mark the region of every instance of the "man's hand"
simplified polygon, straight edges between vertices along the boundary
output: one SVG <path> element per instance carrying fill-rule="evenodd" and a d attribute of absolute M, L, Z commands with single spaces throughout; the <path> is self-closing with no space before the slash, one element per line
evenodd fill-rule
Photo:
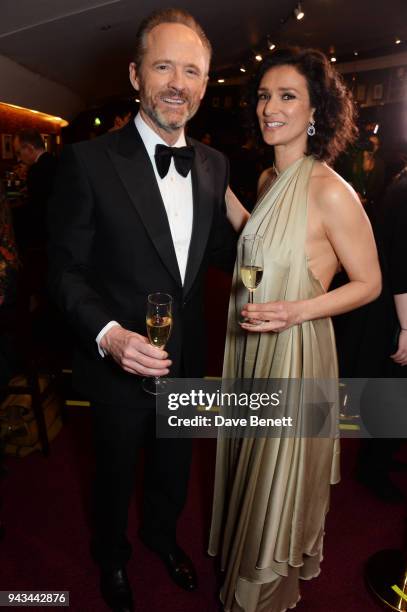
<path fill-rule="evenodd" d="M 104 335 L 100 342 L 101 348 L 105 351 L 127 372 L 141 376 L 163 376 L 169 373 L 169 368 L 172 362 L 168 358 L 168 354 L 163 350 L 150 345 L 147 338 L 137 333 L 127 330 L 120 326 L 114 326 Z"/>

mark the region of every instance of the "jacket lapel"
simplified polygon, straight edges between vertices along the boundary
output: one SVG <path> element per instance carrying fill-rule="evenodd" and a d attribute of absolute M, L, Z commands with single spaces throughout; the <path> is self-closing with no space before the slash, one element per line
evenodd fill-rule
<path fill-rule="evenodd" d="M 128 193 L 130 198 L 138 213 L 163 263 L 178 284 L 182 284 L 168 220 L 160 192 L 152 166 L 142 140 L 132 120 L 121 130 L 117 134 L 116 146 L 112 146 L 108 151 L 114 165 Z"/>
<path fill-rule="evenodd" d="M 209 171 L 207 157 L 204 149 L 200 147 L 198 143 L 187 138 L 187 143 L 195 145 L 196 153 L 192 169 L 193 203 L 193 225 L 187 265 L 184 284 L 184 296 L 186 296 L 190 290 L 201 265 L 208 240 L 213 216 L 213 183 Z"/>

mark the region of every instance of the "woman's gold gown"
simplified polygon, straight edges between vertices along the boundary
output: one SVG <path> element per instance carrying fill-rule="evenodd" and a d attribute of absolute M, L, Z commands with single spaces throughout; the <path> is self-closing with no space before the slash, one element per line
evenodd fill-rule
<path fill-rule="evenodd" d="M 324 438 L 289 437 L 285 438 L 218 439 L 212 522 L 208 554 L 221 556 L 221 566 L 225 573 L 221 597 L 225 610 L 233 612 L 281 612 L 294 607 L 300 598 L 299 579 L 309 579 L 320 574 L 325 518 L 329 504 L 330 485 L 339 481 L 339 446 L 336 437 Z M 313 157 L 303 157 L 279 175 L 269 190 L 258 203 L 242 234 L 259 234 L 263 237 L 264 259 L 264 275 L 255 295 L 255 302 L 310 299 L 325 291 L 309 269 L 305 251 L 308 182 L 314 162 Z M 242 306 L 247 302 L 247 291 L 242 285 L 236 263 L 229 308 L 228 325 L 223 374 L 223 379 L 256 378 L 337 379 L 337 362 L 334 335 L 331 320 L 327 318 L 305 322 L 280 333 L 249 333 L 245 342 L 246 334 L 237 323 Z M 304 409 L 300 401 L 299 412 Z"/>

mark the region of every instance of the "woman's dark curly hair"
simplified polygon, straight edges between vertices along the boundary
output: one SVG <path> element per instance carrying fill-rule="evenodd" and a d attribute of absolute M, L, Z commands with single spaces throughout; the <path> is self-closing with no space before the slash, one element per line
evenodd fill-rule
<path fill-rule="evenodd" d="M 323 53 L 315 49 L 292 47 L 286 47 L 278 50 L 264 60 L 253 80 L 252 97 L 252 107 L 254 111 L 257 105 L 257 93 L 263 76 L 271 69 L 277 66 L 287 65 L 295 67 L 299 73 L 303 75 L 307 82 L 311 107 L 315 109 L 314 115 L 316 132 L 313 137 L 308 137 L 308 147 L 307 154 L 313 155 L 318 159 L 332 163 L 338 155 L 346 149 L 347 145 L 351 143 L 356 139 L 358 131 L 355 123 L 356 112 L 351 93 L 347 88 L 341 76 L 334 68 L 331 63 Z"/>

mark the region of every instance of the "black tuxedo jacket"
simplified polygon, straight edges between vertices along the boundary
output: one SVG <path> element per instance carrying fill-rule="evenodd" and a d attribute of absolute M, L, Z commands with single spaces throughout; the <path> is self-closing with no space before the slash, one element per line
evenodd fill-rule
<path fill-rule="evenodd" d="M 147 295 L 158 290 L 173 295 L 173 329 L 167 349 L 173 362 L 171 376 L 201 377 L 204 373 L 203 276 L 210 259 L 229 266 L 234 257 L 233 233 L 225 217 L 224 195 L 228 182 L 228 162 L 222 154 L 198 142 L 188 139 L 196 151 L 192 173 L 193 195 L 193 227 L 184 286 L 182 284 L 165 209 L 150 160 L 134 123 L 130 122 L 122 130 L 106 134 L 100 138 L 66 147 L 61 157 L 53 198 L 50 203 L 49 222 L 50 247 L 49 251 L 51 292 L 66 315 L 79 340 L 79 347 L 74 360 L 74 383 L 80 391 L 95 401 L 132 403 L 146 395 L 140 388 L 140 377 L 124 372 L 110 357 L 101 358 L 94 338 L 110 320 L 116 320 L 126 328 L 146 336 L 145 318 Z"/>

